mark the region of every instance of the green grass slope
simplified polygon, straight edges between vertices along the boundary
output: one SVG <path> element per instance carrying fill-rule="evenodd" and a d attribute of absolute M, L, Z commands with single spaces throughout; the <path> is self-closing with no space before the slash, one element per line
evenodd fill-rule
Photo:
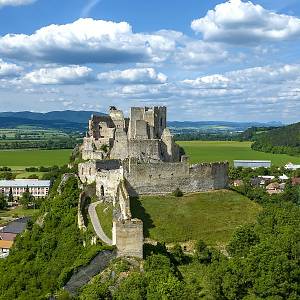
<path fill-rule="evenodd" d="M 131 206 L 133 216 L 142 219 L 144 223 L 144 232 L 145 236 L 158 241 L 171 242 L 181 242 L 191 240 L 203 239 L 207 243 L 211 245 L 222 244 L 226 244 L 234 230 L 240 225 L 248 223 L 255 222 L 256 217 L 261 208 L 257 203 L 251 201 L 247 198 L 233 191 L 222 190 L 212 192 L 188 194 L 178 198 L 170 195 L 164 196 L 143 196 L 138 199 L 132 199 Z"/>
<path fill-rule="evenodd" d="M 222 161 L 226 160 L 233 164 L 233 160 L 271 160 L 273 165 L 282 166 L 289 162 L 300 163 L 300 157 L 297 157 L 284 154 L 280 154 L 266 153 L 258 151 L 251 149 L 251 142 L 243 142 L 221 141 L 184 141 L 180 142 L 176 142 L 183 147 L 187 154 L 190 158 L 190 163 L 195 163 L 209 161 Z"/>

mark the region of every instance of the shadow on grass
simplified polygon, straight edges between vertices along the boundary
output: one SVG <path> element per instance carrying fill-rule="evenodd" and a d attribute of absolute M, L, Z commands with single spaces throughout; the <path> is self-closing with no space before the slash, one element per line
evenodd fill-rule
<path fill-rule="evenodd" d="M 130 200 L 130 207 L 132 215 L 133 218 L 137 218 L 142 220 L 143 222 L 143 231 L 144 237 L 149 237 L 150 235 L 149 230 L 150 228 L 154 228 L 155 226 L 151 217 L 146 211 L 138 197 L 131 197 Z"/>

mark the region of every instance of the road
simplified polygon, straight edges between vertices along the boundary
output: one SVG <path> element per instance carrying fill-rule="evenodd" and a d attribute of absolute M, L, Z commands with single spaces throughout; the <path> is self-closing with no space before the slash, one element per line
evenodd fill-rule
<path fill-rule="evenodd" d="M 89 215 L 94 229 L 98 237 L 104 242 L 109 245 L 112 245 L 112 240 L 107 237 L 102 228 L 98 216 L 96 212 L 96 206 L 102 201 L 96 201 L 98 202 L 91 203 L 88 208 Z"/>

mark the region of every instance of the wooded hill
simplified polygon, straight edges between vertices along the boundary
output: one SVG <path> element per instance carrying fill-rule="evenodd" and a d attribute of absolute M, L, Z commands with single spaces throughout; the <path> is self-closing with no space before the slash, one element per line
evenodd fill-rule
<path fill-rule="evenodd" d="M 252 149 L 260 151 L 275 153 L 283 153 L 291 155 L 300 155 L 300 122 L 282 127 L 264 131 L 255 130 L 252 134 L 251 139 L 255 141 L 252 146 Z"/>

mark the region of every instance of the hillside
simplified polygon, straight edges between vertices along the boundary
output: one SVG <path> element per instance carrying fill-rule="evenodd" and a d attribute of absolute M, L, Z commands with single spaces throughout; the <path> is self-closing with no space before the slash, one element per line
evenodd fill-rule
<path fill-rule="evenodd" d="M 254 222 L 258 213 L 262 209 L 258 204 L 235 192 L 224 190 L 211 192 L 188 194 L 181 197 L 177 197 L 169 195 L 163 196 L 143 196 L 139 199 L 132 199 L 131 204 L 134 217 L 141 218 L 144 223 L 144 236 L 158 241 L 170 243 L 201 239 L 210 245 L 223 245 L 227 243 L 230 237 L 236 228 L 241 225 Z"/>
<path fill-rule="evenodd" d="M 45 113 L 32 112 L 28 111 L 18 112 L 1 112 L 0 114 L 0 118 L 5 117 L 19 119 L 27 119 L 39 121 L 52 121 L 57 120 L 66 122 L 77 123 L 81 123 L 86 124 L 88 119 L 89 119 L 92 114 L 103 115 L 105 115 L 104 114 L 100 112 L 90 111 L 78 111 L 67 110 L 63 111 L 53 111 Z"/>
<path fill-rule="evenodd" d="M 273 129 L 265 132 L 256 133 L 254 137 L 255 141 L 252 146 L 252 149 L 259 151 L 269 152 L 274 153 L 283 153 L 291 155 L 300 155 L 300 122 L 282 127 Z"/>

